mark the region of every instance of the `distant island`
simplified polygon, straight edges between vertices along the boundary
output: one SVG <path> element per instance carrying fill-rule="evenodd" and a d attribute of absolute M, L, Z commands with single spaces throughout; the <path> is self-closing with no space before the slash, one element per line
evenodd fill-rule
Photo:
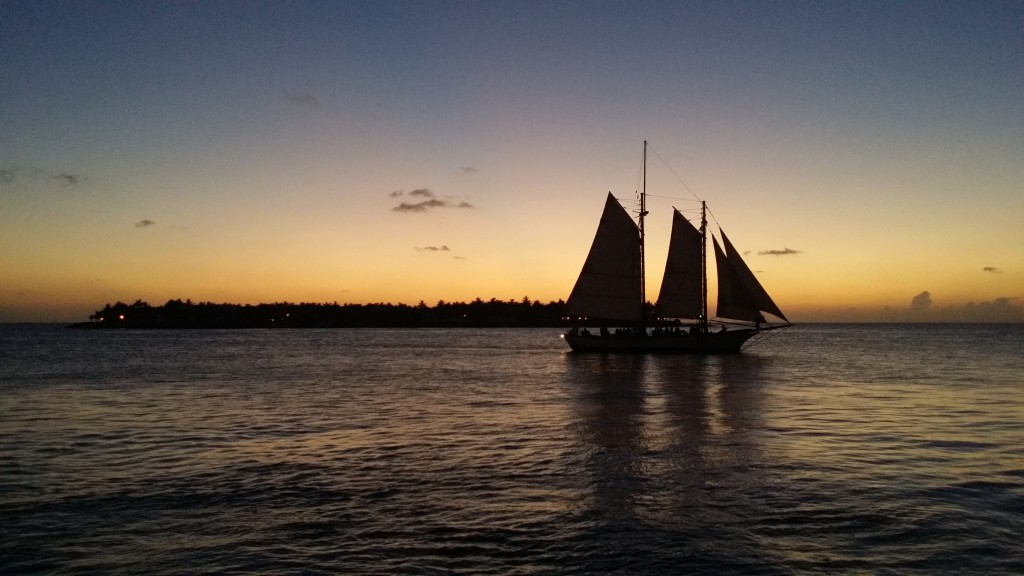
<path fill-rule="evenodd" d="M 71 328 L 88 329 L 227 329 L 250 328 L 334 328 L 357 327 L 554 327 L 563 325 L 564 301 L 544 303 L 525 297 L 520 300 L 501 301 L 493 298 L 487 301 L 478 298 L 468 303 L 439 301 L 432 307 L 421 301 L 415 306 L 385 303 L 359 304 L 318 303 L 276 303 L 249 305 L 171 300 L 157 307 L 139 299 L 131 305 L 121 302 L 108 304 L 88 317 L 90 321 L 71 324 Z"/>

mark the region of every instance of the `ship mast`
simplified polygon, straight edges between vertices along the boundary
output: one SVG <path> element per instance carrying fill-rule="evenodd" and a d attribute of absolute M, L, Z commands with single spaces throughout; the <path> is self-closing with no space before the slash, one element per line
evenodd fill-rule
<path fill-rule="evenodd" d="M 707 261 L 706 238 L 707 223 L 706 214 L 706 202 L 701 200 L 701 226 L 700 230 L 701 236 L 701 314 L 698 326 L 699 333 L 708 333 L 707 281 Z"/>
<path fill-rule="evenodd" d="M 643 176 L 640 197 L 639 225 L 640 241 L 640 328 L 644 331 L 645 323 L 645 305 L 646 301 L 645 258 L 645 240 L 644 219 L 647 214 L 645 202 L 646 200 L 646 186 L 647 152 L 648 142 L 644 139 L 643 158 Z"/>

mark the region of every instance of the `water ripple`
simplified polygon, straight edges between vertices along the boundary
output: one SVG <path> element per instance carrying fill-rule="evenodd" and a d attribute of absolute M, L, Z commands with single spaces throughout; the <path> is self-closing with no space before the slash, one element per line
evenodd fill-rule
<path fill-rule="evenodd" d="M 562 350 L 556 334 L 545 330 L 388 330 L 82 333 L 42 327 L 0 328 L 0 541 L 0 571 L 5 574 L 178 573 L 429 574 L 569 574 L 1024 573 L 1024 452 L 1021 329 L 1013 327 L 902 327 L 811 326 L 796 328 L 741 356 L 699 358 L 571 355 Z"/>

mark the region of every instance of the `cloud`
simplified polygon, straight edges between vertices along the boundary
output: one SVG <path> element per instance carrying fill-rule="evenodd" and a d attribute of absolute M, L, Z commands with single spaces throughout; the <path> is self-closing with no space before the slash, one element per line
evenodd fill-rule
<path fill-rule="evenodd" d="M 81 180 L 81 176 L 69 173 L 62 173 L 51 176 L 52 179 L 59 180 L 65 186 L 73 186 L 78 184 Z"/>
<path fill-rule="evenodd" d="M 392 210 L 398 212 L 426 212 L 431 209 L 439 207 L 444 207 L 447 205 L 444 201 L 436 199 L 432 199 L 414 203 L 402 202 L 397 206 L 393 207 Z"/>
<path fill-rule="evenodd" d="M 389 193 L 389 197 L 393 198 L 412 197 L 424 199 L 411 202 L 403 201 L 391 209 L 397 212 L 422 213 L 427 212 L 437 208 L 448 208 L 471 209 L 476 207 L 470 203 L 465 201 L 461 201 L 449 196 L 439 197 L 432 191 L 426 188 L 421 188 L 406 192 L 400 190 Z"/>
<path fill-rule="evenodd" d="M 988 273 L 999 274 L 1003 272 L 1002 269 L 996 267 L 986 266 L 987 267 L 983 267 L 982 271 Z"/>
<path fill-rule="evenodd" d="M 84 182 L 86 179 L 83 175 L 67 172 L 53 172 L 42 168 L 27 166 L 16 166 L 0 169 L 0 183 L 6 184 L 10 184 L 20 179 L 28 180 L 41 179 L 56 180 L 66 187 L 74 186 Z"/>
<path fill-rule="evenodd" d="M 443 245 L 441 246 L 436 246 L 414 247 L 418 251 L 427 251 L 436 252 L 441 251 L 446 252 L 451 251 L 447 245 Z"/>
<path fill-rule="evenodd" d="M 143 219 L 133 225 L 137 228 L 144 228 L 152 226 L 156 224 L 156 222 L 148 219 Z"/>
<path fill-rule="evenodd" d="M 924 291 L 912 298 L 910 306 L 910 310 L 914 312 L 923 312 L 928 311 L 932 304 L 931 295 L 929 291 Z"/>
<path fill-rule="evenodd" d="M 297 105 L 312 108 L 318 108 L 320 105 L 320 101 L 317 96 L 310 94 L 290 94 L 286 95 L 286 99 L 290 102 Z"/>
<path fill-rule="evenodd" d="M 464 166 L 460 169 L 466 174 L 473 174 L 477 173 L 478 169 L 472 166 Z"/>
<path fill-rule="evenodd" d="M 757 255 L 765 255 L 780 256 L 800 254 L 801 251 L 788 248 L 785 248 L 780 250 L 779 249 L 759 251 Z"/>

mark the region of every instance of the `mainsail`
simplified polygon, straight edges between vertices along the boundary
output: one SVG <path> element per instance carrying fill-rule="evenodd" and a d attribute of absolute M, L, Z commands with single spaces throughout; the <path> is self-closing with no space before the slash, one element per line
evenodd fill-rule
<path fill-rule="evenodd" d="M 656 309 L 658 316 L 677 318 L 699 318 L 702 313 L 702 237 L 700 231 L 687 221 L 678 210 L 674 210 L 671 235 L 667 260 Z"/>
<path fill-rule="evenodd" d="M 571 316 L 634 322 L 639 322 L 641 318 L 640 237 L 637 225 L 613 195 L 609 192 L 597 232 L 582 271 L 567 301 L 568 312 Z"/>
<path fill-rule="evenodd" d="M 724 252 L 719 245 L 717 239 L 713 239 L 718 273 L 719 291 L 717 316 L 724 318 L 756 322 L 765 322 L 762 312 L 766 312 L 788 321 L 745 263 L 721 229 L 719 229 L 725 248 Z"/>

